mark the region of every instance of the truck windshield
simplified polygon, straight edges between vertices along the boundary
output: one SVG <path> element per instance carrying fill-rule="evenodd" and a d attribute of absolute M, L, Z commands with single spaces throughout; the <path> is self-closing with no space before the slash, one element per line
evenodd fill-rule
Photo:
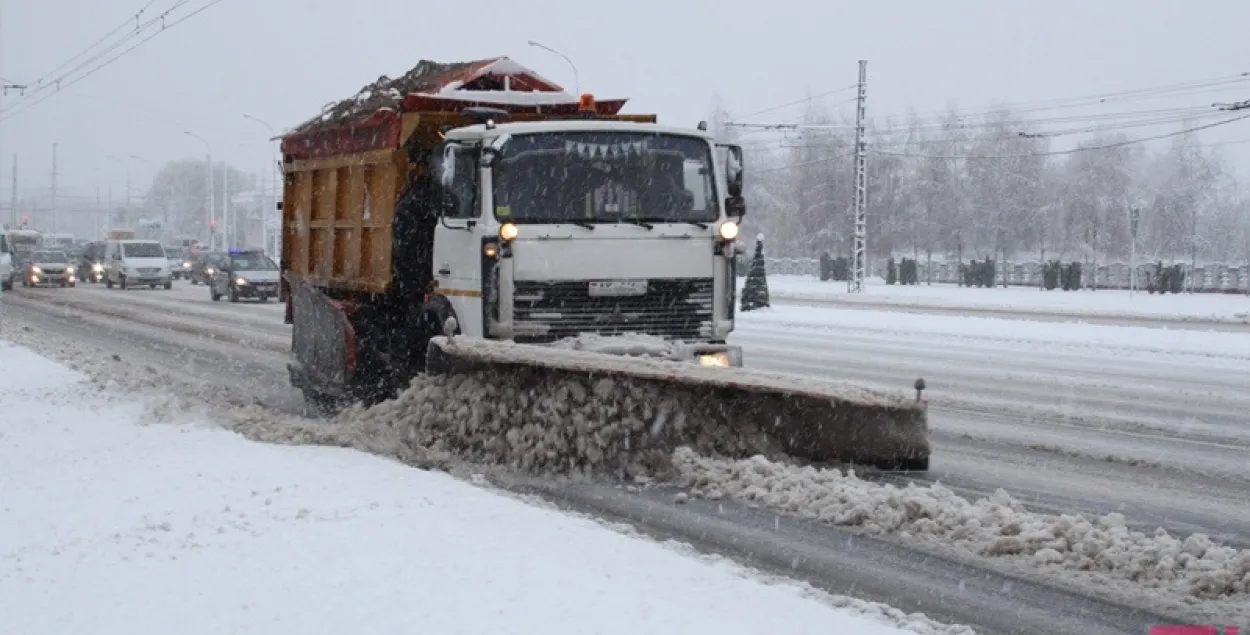
<path fill-rule="evenodd" d="M 709 144 L 703 139 L 688 136 L 623 132 L 564 132 L 513 135 L 503 147 L 493 167 L 495 216 L 501 221 L 518 223 L 711 222 L 719 217 L 713 183 L 712 156 Z"/>
<path fill-rule="evenodd" d="M 123 243 L 123 252 L 125 257 L 148 258 L 166 258 L 163 247 L 158 243 L 154 242 L 149 243 L 143 242 L 138 242 L 134 243 Z"/>

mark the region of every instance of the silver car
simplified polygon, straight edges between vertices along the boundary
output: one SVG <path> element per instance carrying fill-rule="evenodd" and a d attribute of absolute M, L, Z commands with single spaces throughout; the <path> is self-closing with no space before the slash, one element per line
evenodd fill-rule
<path fill-rule="evenodd" d="M 219 301 L 224 295 L 231 302 L 237 302 L 242 298 L 252 298 L 264 303 L 270 298 L 278 296 L 280 288 L 280 271 L 276 263 L 259 250 L 231 250 L 221 263 L 216 274 L 209 283 L 211 297 L 212 301 Z"/>
<path fill-rule="evenodd" d="M 77 279 L 75 266 L 66 252 L 60 251 L 41 250 L 33 252 L 26 261 L 21 274 L 22 284 L 27 287 L 46 285 L 64 287 L 75 287 Z"/>

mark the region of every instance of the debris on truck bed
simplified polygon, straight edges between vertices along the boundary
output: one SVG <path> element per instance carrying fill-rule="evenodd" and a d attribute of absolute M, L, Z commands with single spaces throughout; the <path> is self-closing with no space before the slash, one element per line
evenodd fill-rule
<path fill-rule="evenodd" d="M 494 76 L 525 77 L 525 83 L 516 88 L 544 92 L 562 93 L 561 88 L 506 57 L 500 57 L 474 61 L 445 63 L 423 60 L 410 70 L 397 78 L 383 76 L 363 87 L 353 96 L 325 107 L 320 115 L 295 127 L 290 133 L 308 132 L 319 128 L 363 121 L 382 109 L 399 110 L 404 97 L 416 93 L 434 94 L 449 90 L 472 89 L 471 83 L 486 77 Z M 489 85 L 478 89 L 490 89 Z"/>
<path fill-rule="evenodd" d="M 431 344 L 431 375 L 420 376 L 398 398 L 367 409 L 356 408 L 340 413 L 347 425 L 384 431 L 414 449 L 451 454 L 470 461 L 506 466 L 531 472 L 563 474 L 607 474 L 629 477 L 670 475 L 673 450 L 686 446 L 701 454 L 734 458 L 788 455 L 833 460 L 928 459 L 928 440 L 924 408 L 900 395 L 885 394 L 845 384 L 725 368 L 705 368 L 683 363 L 484 340 L 436 338 Z"/>

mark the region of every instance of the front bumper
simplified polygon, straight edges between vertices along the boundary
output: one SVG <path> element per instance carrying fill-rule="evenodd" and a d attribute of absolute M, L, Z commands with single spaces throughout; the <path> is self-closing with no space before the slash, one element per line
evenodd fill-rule
<path fill-rule="evenodd" d="M 158 285 L 167 283 L 172 280 L 171 276 L 167 274 L 163 275 L 155 274 L 145 274 L 131 275 L 129 274 L 124 277 L 128 285 Z"/>
<path fill-rule="evenodd" d="M 36 286 L 43 285 L 58 285 L 77 282 L 77 278 L 75 274 L 61 273 L 44 273 L 42 274 L 30 274 L 28 280 L 29 283 Z"/>
<path fill-rule="evenodd" d="M 251 283 L 244 285 L 234 285 L 239 297 L 254 298 L 263 297 L 276 297 L 279 292 L 279 284 L 276 282 L 255 283 Z"/>

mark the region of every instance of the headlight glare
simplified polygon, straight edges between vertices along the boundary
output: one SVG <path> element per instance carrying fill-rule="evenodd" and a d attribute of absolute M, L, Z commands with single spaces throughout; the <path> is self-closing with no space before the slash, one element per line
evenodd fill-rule
<path fill-rule="evenodd" d="M 733 221 L 725 221 L 718 226 L 718 234 L 721 240 L 728 242 L 734 240 L 738 237 L 740 229 L 738 224 Z"/>
<path fill-rule="evenodd" d="M 516 239 L 519 234 L 519 228 L 513 223 L 505 223 L 500 227 L 499 232 L 500 238 L 505 241 L 511 241 Z"/>

